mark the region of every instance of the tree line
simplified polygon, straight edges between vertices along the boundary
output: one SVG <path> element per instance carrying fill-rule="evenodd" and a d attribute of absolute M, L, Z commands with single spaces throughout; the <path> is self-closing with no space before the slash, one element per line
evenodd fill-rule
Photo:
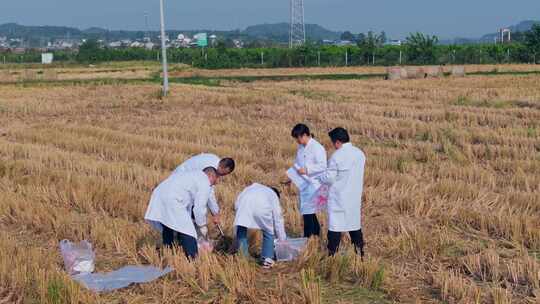
<path fill-rule="evenodd" d="M 521 63 L 538 63 L 540 55 L 540 25 L 534 25 L 531 30 L 522 34 L 523 38 L 517 42 L 502 44 L 492 44 L 440 45 L 437 37 L 418 33 L 411 34 L 402 46 L 384 45 L 384 32 L 380 34 L 369 32 L 358 40 L 356 45 L 342 46 L 309 44 L 293 49 L 274 47 L 230 48 L 223 42 L 218 42 L 215 47 L 200 49 L 185 48 L 177 49 L 168 49 L 168 60 L 172 63 L 184 63 L 195 67 L 212 69 L 254 67 L 293 67 L 378 65 L 382 66 L 403 65 L 423 65 Z M 159 60 L 159 51 L 136 48 L 115 49 L 102 47 L 94 40 L 89 40 L 80 47 L 78 52 L 55 52 L 55 61 L 89 63 L 136 60 L 140 61 Z M 40 62 L 41 58 L 39 53 L 29 52 L 21 55 L 11 54 L 3 54 L 5 62 Z"/>

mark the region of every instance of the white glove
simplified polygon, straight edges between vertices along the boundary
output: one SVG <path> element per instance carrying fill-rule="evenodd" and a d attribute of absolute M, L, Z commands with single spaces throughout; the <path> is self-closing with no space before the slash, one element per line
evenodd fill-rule
<path fill-rule="evenodd" d="M 202 237 L 206 239 L 208 234 L 208 228 L 205 224 L 205 226 L 200 226 L 199 228 L 199 232 L 200 232 Z"/>

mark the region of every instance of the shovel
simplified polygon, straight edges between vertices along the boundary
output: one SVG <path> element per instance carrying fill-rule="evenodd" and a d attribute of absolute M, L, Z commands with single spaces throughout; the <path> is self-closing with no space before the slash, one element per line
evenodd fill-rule
<path fill-rule="evenodd" d="M 216 250 L 226 253 L 231 253 L 234 248 L 233 247 L 233 239 L 227 236 L 226 236 L 221 227 L 218 223 L 217 225 L 216 225 L 221 236 L 221 240 L 217 243 L 216 248 Z"/>

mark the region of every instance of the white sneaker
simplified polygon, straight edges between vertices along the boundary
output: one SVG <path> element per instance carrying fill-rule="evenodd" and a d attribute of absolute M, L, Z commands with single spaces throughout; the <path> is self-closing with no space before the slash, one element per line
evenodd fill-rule
<path fill-rule="evenodd" d="M 262 262 L 261 264 L 263 269 L 268 269 L 272 268 L 275 264 L 275 261 L 273 259 L 269 258 L 265 258 Z"/>

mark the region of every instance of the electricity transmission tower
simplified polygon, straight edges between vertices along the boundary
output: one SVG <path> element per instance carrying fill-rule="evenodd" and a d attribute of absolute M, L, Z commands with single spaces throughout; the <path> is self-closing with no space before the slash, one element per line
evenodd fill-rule
<path fill-rule="evenodd" d="M 291 48 L 305 44 L 306 37 L 305 33 L 304 12 L 304 0 L 290 0 L 290 28 L 289 47 Z"/>

